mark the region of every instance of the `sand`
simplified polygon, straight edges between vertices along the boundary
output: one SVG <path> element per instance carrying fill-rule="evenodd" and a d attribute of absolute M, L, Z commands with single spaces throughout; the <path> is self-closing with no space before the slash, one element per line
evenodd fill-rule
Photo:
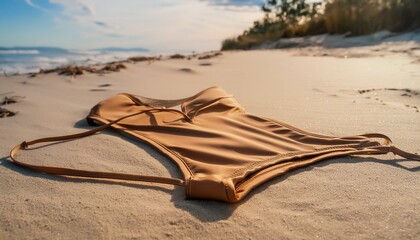
<path fill-rule="evenodd" d="M 290 49 L 294 54 L 302 56 L 331 56 L 341 58 L 379 57 L 383 57 L 391 55 L 402 55 L 408 57 L 413 63 L 420 63 L 420 30 L 401 33 L 394 33 L 387 31 L 380 31 L 373 34 L 360 36 L 332 35 L 325 34 L 301 37 L 285 38 L 272 42 L 267 42 L 255 47 L 257 49 Z"/>
<path fill-rule="evenodd" d="M 406 160 L 392 154 L 370 157 L 366 156 L 335 158 L 283 175 L 257 188 L 243 201 L 238 204 L 199 200 L 185 200 L 184 188 L 155 184 L 60 177 L 30 171 L 12 164 L 8 159 L 10 148 L 24 140 L 79 132 L 91 128 L 83 121 L 91 107 L 101 100 L 120 92 L 128 92 L 155 98 L 173 99 L 189 96 L 205 88 L 216 85 L 231 93 L 248 112 L 277 119 L 312 132 L 338 136 L 380 132 L 389 135 L 396 145 L 410 152 L 420 152 L 420 65 L 409 57 L 399 54 L 350 58 L 302 56 L 291 50 L 261 50 L 245 52 L 228 52 L 215 58 L 200 60 L 175 59 L 131 64 L 119 72 L 100 75 L 87 73 L 77 77 L 42 74 L 30 78 L 26 75 L 0 78 L 0 97 L 25 96 L 18 102 L 1 107 L 18 112 L 16 116 L 0 119 L 0 239 L 209 239 L 420 239 L 420 163 Z M 88 169 L 166 176 L 181 177 L 176 167 L 166 158 L 145 144 L 135 142 L 112 131 L 106 131 L 91 137 L 19 153 L 18 158 L 33 163 Z"/>

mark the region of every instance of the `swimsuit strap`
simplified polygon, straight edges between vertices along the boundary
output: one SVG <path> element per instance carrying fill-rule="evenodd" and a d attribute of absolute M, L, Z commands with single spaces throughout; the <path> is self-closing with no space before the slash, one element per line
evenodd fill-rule
<path fill-rule="evenodd" d="M 169 108 L 180 104 L 202 94 L 204 92 L 217 87 L 210 87 L 192 96 L 186 98 L 171 100 L 165 100 L 149 98 L 125 93 L 121 93 L 134 101 L 135 103 L 152 107 L 148 109 L 127 115 L 91 130 L 75 134 L 53 137 L 43 138 L 27 142 L 26 140 L 13 148 L 10 153 L 10 159 L 16 164 L 40 172 L 60 175 L 73 176 L 97 178 L 102 178 L 126 180 L 150 182 L 183 186 L 186 184 L 184 180 L 175 178 L 160 177 L 108 172 L 103 172 L 82 170 L 67 168 L 43 166 L 26 163 L 17 160 L 16 155 L 18 151 L 27 149 L 31 145 L 48 142 L 58 142 L 90 136 L 111 126 L 124 119 L 147 112 L 158 111 L 171 111 L 181 113 L 186 121 L 191 123 L 192 119 L 183 112 Z M 88 118 L 87 120 L 90 125 L 93 121 Z"/>
<path fill-rule="evenodd" d="M 40 172 L 58 175 L 75 176 L 83 177 L 102 178 L 126 180 L 149 182 L 151 182 L 184 186 L 186 181 L 179 179 L 173 178 L 149 176 L 129 174 L 108 172 L 104 172 L 81 170 L 68 168 L 43 166 L 30 164 L 19 161 L 15 158 L 18 151 L 27 149 L 29 145 L 34 145 L 40 143 L 62 141 L 86 137 L 94 134 L 105 129 L 122 120 L 133 116 L 152 111 L 164 111 L 170 109 L 148 109 L 125 116 L 110 122 L 94 129 L 76 134 L 53 137 L 43 138 L 27 142 L 25 141 L 13 148 L 10 153 L 11 160 L 16 164 Z"/>
<path fill-rule="evenodd" d="M 385 153 L 391 152 L 404 158 L 413 160 L 420 161 L 420 155 L 407 152 L 393 145 L 392 140 L 387 136 L 383 134 L 377 133 L 370 133 L 361 135 L 358 136 L 362 136 L 370 138 L 381 138 L 385 140 L 385 141 L 383 145 L 371 147 L 373 149 L 379 150 Z"/>

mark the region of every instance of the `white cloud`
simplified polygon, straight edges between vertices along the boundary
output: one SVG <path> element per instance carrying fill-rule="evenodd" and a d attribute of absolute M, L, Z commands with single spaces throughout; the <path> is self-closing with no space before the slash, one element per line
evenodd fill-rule
<path fill-rule="evenodd" d="M 83 0 L 85 1 L 79 0 L 49 0 L 50 3 L 60 5 L 64 10 L 66 14 L 70 13 L 72 14 L 94 16 L 96 13 L 94 8 L 90 0 Z"/>
<path fill-rule="evenodd" d="M 47 12 L 47 10 L 34 3 L 33 0 L 25 0 L 26 3 L 30 6 L 36 9 L 40 10 L 44 12 Z"/>
<path fill-rule="evenodd" d="M 61 6 L 60 11 L 54 14 L 54 18 L 69 22 L 84 33 L 88 41 L 80 44 L 84 47 L 103 47 L 110 46 L 133 47 L 144 47 L 159 51 L 195 50 L 200 51 L 214 49 L 218 49 L 223 39 L 240 33 L 253 24 L 251 23 L 263 16 L 258 6 L 231 6 L 209 5 L 206 1 L 188 0 L 157 0 L 153 1 L 113 0 L 48 0 L 53 4 Z"/>
<path fill-rule="evenodd" d="M 83 4 L 85 5 L 81 5 L 81 9 L 87 13 L 88 15 L 92 15 L 92 16 L 96 14 L 96 13 L 93 7 L 89 4 Z"/>

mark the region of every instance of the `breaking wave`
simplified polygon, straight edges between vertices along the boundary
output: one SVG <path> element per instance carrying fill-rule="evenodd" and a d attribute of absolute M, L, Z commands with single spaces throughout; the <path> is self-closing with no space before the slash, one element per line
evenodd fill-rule
<path fill-rule="evenodd" d="M 50 48 L 42 47 L 44 48 L 26 49 L 0 49 L 0 74 L 5 73 L 9 75 L 37 72 L 41 69 L 50 69 L 67 65 L 90 65 L 101 64 L 110 62 L 123 60 L 135 56 L 147 56 L 151 54 L 145 50 L 69 50 L 57 48 Z"/>
<path fill-rule="evenodd" d="M 37 50 L 0 50 L 0 54 L 8 55 L 13 54 L 31 54 L 29 55 L 39 54 L 39 51 Z"/>

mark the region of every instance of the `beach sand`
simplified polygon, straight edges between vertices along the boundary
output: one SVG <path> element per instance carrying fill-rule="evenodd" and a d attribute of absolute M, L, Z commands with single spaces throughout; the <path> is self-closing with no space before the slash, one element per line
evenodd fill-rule
<path fill-rule="evenodd" d="M 127 63 L 127 68 L 119 72 L 100 75 L 84 74 L 75 78 L 55 74 L 40 74 L 32 78 L 25 75 L 0 78 L 0 97 L 25 96 L 18 102 L 0 107 L 19 112 L 16 116 L 0 119 L 0 239 L 244 239 L 420 239 L 420 163 L 403 159 L 392 154 L 369 156 L 335 158 L 285 174 L 260 186 L 238 204 L 199 200 L 186 200 L 184 188 L 156 184 L 61 177 L 34 172 L 12 164 L 8 159 L 9 151 L 20 142 L 44 137 L 77 133 L 91 128 L 84 121 L 91 107 L 100 101 L 122 91 L 154 98 L 172 99 L 186 97 L 210 86 L 219 86 L 232 94 L 248 112 L 277 119 L 308 131 L 328 135 L 345 136 L 374 132 L 378 132 L 388 135 L 398 147 L 410 152 L 420 152 L 420 65 L 407 56 L 387 53 L 383 56 L 368 56 L 353 58 L 306 56 L 292 50 L 259 50 L 244 52 L 227 52 L 215 58 L 200 60 L 174 59 L 152 62 Z M 180 177 L 178 170 L 169 160 L 150 147 L 110 130 L 87 138 L 18 153 L 20 159 L 32 163 L 95 170 L 162 176 Z"/>

